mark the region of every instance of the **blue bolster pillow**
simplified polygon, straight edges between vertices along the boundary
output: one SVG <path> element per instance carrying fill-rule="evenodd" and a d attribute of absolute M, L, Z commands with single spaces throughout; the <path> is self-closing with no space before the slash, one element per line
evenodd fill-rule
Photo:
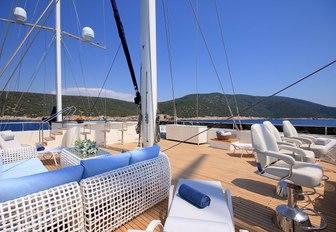
<path fill-rule="evenodd" d="M 179 187 L 179 188 L 178 192 L 181 198 L 185 199 L 186 200 L 197 207 L 201 208 L 205 208 L 205 207 L 210 205 L 211 200 L 210 197 L 187 185 L 183 184 Z"/>
<path fill-rule="evenodd" d="M 44 151 L 45 149 L 46 148 L 42 145 L 37 145 L 36 147 L 37 151 Z"/>

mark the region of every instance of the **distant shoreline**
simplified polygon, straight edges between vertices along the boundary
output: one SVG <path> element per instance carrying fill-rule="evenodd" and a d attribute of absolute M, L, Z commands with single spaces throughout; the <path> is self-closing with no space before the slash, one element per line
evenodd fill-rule
<path fill-rule="evenodd" d="M 198 120 L 202 121 L 211 120 L 264 120 L 275 119 L 292 120 L 336 120 L 336 118 L 312 118 L 314 117 L 308 118 L 278 118 L 256 117 L 235 117 L 228 119 L 228 117 L 227 117 L 205 116 L 207 117 L 199 117 L 177 118 L 177 121 L 186 121 L 190 120 L 194 121 Z M 33 118 L 34 117 L 16 116 L 1 116 L 0 120 L 26 120 L 41 121 L 42 119 L 41 117 L 37 117 Z M 128 116 L 126 117 L 106 117 L 107 120 L 114 121 L 114 120 L 121 121 L 131 121 L 138 120 L 138 116 Z M 84 120 L 91 121 L 100 121 L 104 120 L 103 116 L 89 117 L 85 117 L 84 115 Z M 168 115 L 160 115 L 160 121 L 168 122 L 173 121 L 173 117 Z M 76 117 L 79 117 L 79 115 L 75 115 L 72 120 L 76 120 Z"/>

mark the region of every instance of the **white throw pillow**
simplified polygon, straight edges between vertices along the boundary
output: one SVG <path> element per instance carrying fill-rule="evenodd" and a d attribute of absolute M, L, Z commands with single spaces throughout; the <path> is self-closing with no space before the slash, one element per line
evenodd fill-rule
<path fill-rule="evenodd" d="M 4 141 L 7 141 L 14 140 L 15 134 L 11 131 L 5 131 L 1 133 L 1 135 Z"/>
<path fill-rule="evenodd" d="M 317 140 L 315 142 L 316 145 L 326 145 L 332 140 L 321 138 L 317 138 Z"/>

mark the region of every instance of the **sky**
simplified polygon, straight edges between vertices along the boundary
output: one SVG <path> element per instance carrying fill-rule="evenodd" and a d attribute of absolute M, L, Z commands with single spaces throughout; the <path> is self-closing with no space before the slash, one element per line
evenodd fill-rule
<path fill-rule="evenodd" d="M 336 0 L 330 0 L 254 0 L 157 0 L 157 63 L 158 97 L 159 102 L 172 100 L 172 75 L 174 92 L 176 99 L 189 94 L 218 92 L 223 94 L 220 81 L 226 94 L 233 94 L 227 63 L 228 61 L 235 93 L 259 96 L 268 96 L 333 61 L 336 57 Z M 67 37 L 63 35 L 62 58 L 63 90 L 65 94 L 88 95 L 98 96 L 107 76 L 107 81 L 100 95 L 132 101 L 134 94 L 134 90 L 124 54 L 121 48 L 117 54 L 120 41 L 113 16 L 110 0 L 61 0 L 62 30 L 80 36 L 82 27 L 89 26 L 96 32 L 94 42 L 106 46 L 106 49 L 100 49 Z M 8 68 L 0 78 L 0 87 L 2 91 L 8 81 L 7 90 L 49 93 L 55 93 L 55 44 L 45 51 L 53 36 L 53 32 L 35 30 Z M 336 107 L 336 63 L 280 94 L 280 95 L 309 101 L 328 106 Z M 118 6 L 138 83 L 140 86 L 140 1 L 132 0 L 116 0 Z M 29 29 L 24 26 L 0 22 L 0 42 L 3 47 L 0 59 L 0 70 L 19 45 Z M 34 23 L 41 14 L 49 1 L 28 0 L 10 1 L 2 0 L 0 4 L 0 18 L 12 18 L 13 2 L 26 9 L 28 16 L 27 22 Z M 172 72 L 170 73 L 164 15 L 165 11 L 169 33 Z M 45 21 L 45 26 L 53 27 L 55 15 L 51 10 L 48 17 L 43 17 L 40 24 Z M 197 3 L 199 28 L 190 4 L 195 8 Z M 221 37 L 222 29 L 228 60 L 226 58 Z M 23 55 L 36 34 L 36 39 L 25 55 Z M 38 65 L 44 52 L 46 56 L 45 61 Z M 14 75 L 9 79 L 16 66 L 18 67 Z M 23 57 L 22 65 L 18 65 L 19 60 Z M 114 57 L 115 61 L 108 75 Z"/>

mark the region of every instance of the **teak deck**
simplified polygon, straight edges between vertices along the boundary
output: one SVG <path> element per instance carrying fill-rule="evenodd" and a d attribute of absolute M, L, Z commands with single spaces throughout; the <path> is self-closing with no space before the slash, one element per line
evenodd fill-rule
<path fill-rule="evenodd" d="M 164 152 L 169 157 L 172 171 L 172 184 L 175 184 L 179 178 L 185 178 L 207 180 L 216 180 L 221 182 L 223 189 L 230 188 L 233 200 L 234 218 L 236 230 L 242 228 L 251 231 L 280 231 L 273 223 L 272 219 L 276 206 L 282 204 L 286 204 L 286 200 L 279 198 L 275 193 L 275 188 L 277 181 L 258 175 L 256 169 L 255 163 L 253 155 L 245 155 L 242 159 L 239 152 L 235 153 L 219 149 L 209 147 L 209 144 L 197 145 L 184 143 Z M 335 208 L 336 196 L 336 166 L 328 163 L 320 162 L 329 180 L 322 182 L 322 185 L 316 189 L 318 194 L 306 197 L 305 201 L 298 202 L 300 207 L 304 207 L 314 208 L 321 212 L 327 217 L 328 223 L 328 227 L 325 231 L 336 231 L 336 212 Z M 115 231 L 126 231 L 129 229 L 145 229 L 151 220 L 158 219 L 164 223 L 167 213 L 168 200 L 167 199 L 132 220 Z M 118 154 L 123 150 L 129 150 L 133 149 L 138 145 L 134 143 L 122 145 L 111 144 L 108 150 L 114 154 Z M 178 143 L 166 140 L 161 140 L 160 144 L 162 151 Z M 53 165 L 53 161 L 46 160 L 44 163 L 49 170 L 61 167 Z M 312 223 L 318 226 L 320 222 L 317 217 L 312 217 Z"/>

